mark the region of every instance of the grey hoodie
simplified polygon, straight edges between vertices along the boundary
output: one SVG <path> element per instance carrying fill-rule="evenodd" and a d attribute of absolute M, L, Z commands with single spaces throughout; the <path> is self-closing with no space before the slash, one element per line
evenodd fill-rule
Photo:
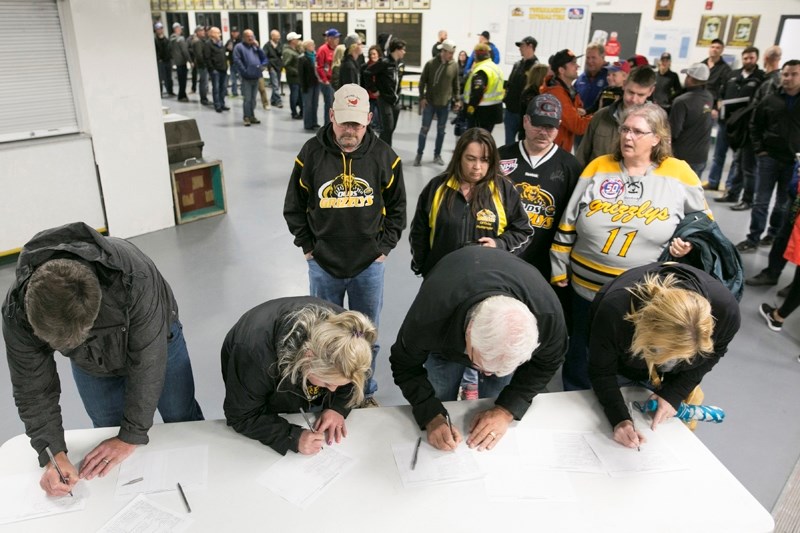
<path fill-rule="evenodd" d="M 49 445 L 54 454 L 67 451 L 59 403 L 60 389 L 53 349 L 34 334 L 23 305 L 29 278 L 37 267 L 51 259 L 64 258 L 81 260 L 97 273 L 102 289 L 101 308 L 87 342 L 64 355 L 80 368 L 97 377 L 127 376 L 124 412 L 118 437 L 128 444 L 145 444 L 162 389 L 167 364 L 167 343 L 171 325 L 178 317 L 178 308 L 171 289 L 150 259 L 131 243 L 121 239 L 102 236 L 84 223 L 74 223 L 39 232 L 23 249 L 17 263 L 16 280 L 10 289 L 2 308 L 4 337 L 15 402 L 42 467 L 49 461 L 44 448 Z"/>

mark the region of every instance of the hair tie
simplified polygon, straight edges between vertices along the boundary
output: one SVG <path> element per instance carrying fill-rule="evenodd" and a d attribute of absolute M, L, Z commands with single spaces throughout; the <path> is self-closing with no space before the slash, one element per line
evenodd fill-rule
<path fill-rule="evenodd" d="M 364 332 L 353 329 L 352 332 L 353 336 L 354 336 L 357 338 L 361 338 L 364 336 Z"/>

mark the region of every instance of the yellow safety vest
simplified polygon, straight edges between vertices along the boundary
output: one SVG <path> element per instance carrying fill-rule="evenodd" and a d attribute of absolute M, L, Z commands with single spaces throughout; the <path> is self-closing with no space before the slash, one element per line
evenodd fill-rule
<path fill-rule="evenodd" d="M 465 86 L 464 93 L 464 100 L 468 103 L 470 99 L 471 85 L 472 77 L 477 73 L 481 71 L 485 73 L 488 79 L 487 86 L 482 99 L 478 105 L 481 106 L 495 105 L 502 102 L 504 96 L 503 83 L 503 73 L 499 66 L 494 63 L 491 58 L 489 58 L 480 62 L 475 65 Z"/>

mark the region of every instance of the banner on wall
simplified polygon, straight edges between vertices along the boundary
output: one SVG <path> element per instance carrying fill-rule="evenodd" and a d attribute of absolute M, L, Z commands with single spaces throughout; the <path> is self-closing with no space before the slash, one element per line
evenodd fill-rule
<path fill-rule="evenodd" d="M 506 37 L 506 43 L 505 64 L 512 64 L 519 60 L 521 56 L 515 42 L 529 35 L 534 37 L 541 43 L 548 43 L 550 49 L 542 51 L 547 55 L 538 54 L 541 61 L 546 62 L 548 56 L 562 49 L 583 50 L 585 45 L 585 36 L 588 30 L 589 20 L 589 11 L 587 6 L 511 5 L 509 9 L 508 31 Z"/>

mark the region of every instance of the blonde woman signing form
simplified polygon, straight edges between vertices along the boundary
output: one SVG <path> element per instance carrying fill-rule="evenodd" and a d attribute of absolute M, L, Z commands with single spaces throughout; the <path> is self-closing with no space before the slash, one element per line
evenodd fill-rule
<path fill-rule="evenodd" d="M 738 304 L 732 293 L 719 281 L 699 269 L 675 263 L 654 263 L 629 270 L 602 288 L 591 305 L 591 329 L 589 347 L 589 373 L 594 390 L 614 431 L 614 440 L 632 449 L 645 441 L 635 429 L 619 386 L 620 380 L 642 384 L 653 390 L 658 406 L 653 416 L 652 429 L 674 415 L 682 400 L 689 397 L 724 354 L 740 326 L 740 316 Z"/>
<path fill-rule="evenodd" d="M 698 177 L 685 162 L 672 157 L 670 145 L 671 134 L 666 113 L 654 103 L 625 109 L 620 120 L 620 142 L 614 153 L 602 156 L 592 161 L 583 172 L 566 208 L 551 248 L 551 282 L 560 286 L 571 284 L 573 291 L 570 344 L 562 374 L 564 390 L 578 390 L 590 388 L 586 347 L 590 304 L 598 290 L 604 285 L 629 269 L 656 261 L 666 245 L 673 257 L 682 257 L 691 251 L 691 244 L 672 237 L 674 230 L 687 213 L 705 210 L 710 215 Z"/>
<path fill-rule="evenodd" d="M 222 371 L 226 392 L 223 406 L 227 422 L 235 431 L 269 446 L 282 455 L 289 450 L 310 455 L 320 451 L 324 440 L 340 442 L 347 434 L 344 421 L 351 409 L 362 402 L 364 385 L 370 371 L 372 347 L 377 337 L 376 329 L 364 315 L 312 297 L 291 297 L 269 301 L 254 308 L 243 315 L 226 336 L 221 352 Z M 278 413 L 298 413 L 301 409 L 321 412 L 313 431 L 286 421 Z"/>

